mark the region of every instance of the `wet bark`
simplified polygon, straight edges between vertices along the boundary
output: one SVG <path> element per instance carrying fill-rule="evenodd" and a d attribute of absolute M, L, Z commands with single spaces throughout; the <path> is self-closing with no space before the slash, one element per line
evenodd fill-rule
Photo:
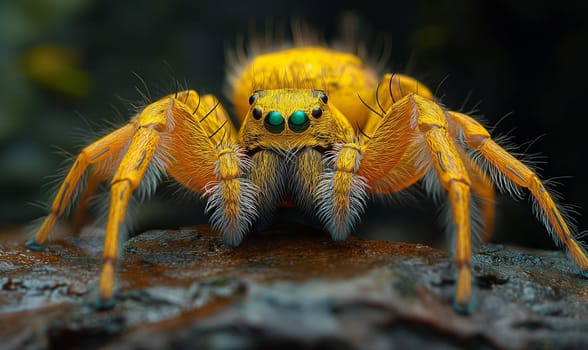
<path fill-rule="evenodd" d="M 486 244 L 474 255 L 475 295 L 474 313 L 468 316 L 455 313 L 451 307 L 455 280 L 450 256 L 445 252 L 422 245 L 366 240 L 353 237 L 342 243 L 333 243 L 326 234 L 302 227 L 251 234 L 239 248 L 224 247 L 220 238 L 205 225 L 181 230 L 149 231 L 126 241 L 117 276 L 117 305 L 109 311 L 98 311 L 91 307 L 97 296 L 98 269 L 101 262 L 101 238 L 72 237 L 52 242 L 41 252 L 29 252 L 21 241 L 14 240 L 0 244 L 0 348 L 139 348 L 143 349 L 178 348 L 243 349 L 274 348 L 368 349 L 413 348 L 488 348 L 511 349 L 540 348 L 588 348 L 588 281 L 578 275 L 571 261 L 561 252 L 530 250 Z"/>

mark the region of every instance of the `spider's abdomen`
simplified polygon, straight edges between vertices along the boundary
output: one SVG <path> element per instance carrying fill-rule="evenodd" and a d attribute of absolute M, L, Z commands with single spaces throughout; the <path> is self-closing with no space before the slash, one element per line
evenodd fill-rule
<path fill-rule="evenodd" d="M 357 56 L 322 47 L 311 46 L 287 49 L 257 56 L 252 58 L 230 78 L 232 100 L 235 107 L 236 117 L 242 122 L 249 108 L 248 99 L 252 92 L 258 90 L 281 89 L 316 89 L 325 91 L 334 105 L 346 116 L 352 116 L 362 124 L 368 113 L 367 109 L 361 103 L 358 96 L 367 97 L 371 96 L 378 83 L 376 73 Z"/>

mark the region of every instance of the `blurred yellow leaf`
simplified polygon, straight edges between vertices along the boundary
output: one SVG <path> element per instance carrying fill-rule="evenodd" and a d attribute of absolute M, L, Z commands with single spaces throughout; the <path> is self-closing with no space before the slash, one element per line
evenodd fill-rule
<path fill-rule="evenodd" d="M 24 73 L 28 78 L 53 91 L 67 96 L 76 98 L 88 95 L 91 87 L 91 83 L 89 75 L 79 67 L 79 61 L 74 51 L 69 48 L 50 44 L 35 47 L 25 52 L 23 56 L 22 63 Z"/>

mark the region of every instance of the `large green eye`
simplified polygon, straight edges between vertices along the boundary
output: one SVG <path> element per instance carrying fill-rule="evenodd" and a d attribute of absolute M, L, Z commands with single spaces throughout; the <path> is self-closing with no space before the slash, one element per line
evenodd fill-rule
<path fill-rule="evenodd" d="M 270 111 L 266 116 L 264 120 L 264 125 L 267 130 L 273 133 L 279 133 L 283 131 L 285 127 L 285 122 L 284 118 L 280 112 L 276 111 Z"/>
<path fill-rule="evenodd" d="M 273 126 L 277 126 L 282 124 L 284 123 L 284 119 L 280 112 L 274 111 L 270 111 L 272 112 L 269 112 L 266 118 L 267 123 Z"/>
<path fill-rule="evenodd" d="M 310 123 L 310 121 L 306 113 L 300 110 L 297 110 L 290 115 L 288 122 L 289 127 L 292 131 L 297 132 L 301 132 L 305 130 L 309 127 Z"/>

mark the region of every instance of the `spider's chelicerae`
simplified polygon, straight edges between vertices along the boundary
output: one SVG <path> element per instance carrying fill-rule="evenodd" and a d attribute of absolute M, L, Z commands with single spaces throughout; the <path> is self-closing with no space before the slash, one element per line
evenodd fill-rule
<path fill-rule="evenodd" d="M 295 45 L 256 55 L 242 55 L 231 67 L 229 82 L 232 102 L 240 128 L 236 129 L 226 112 L 215 97 L 188 90 L 169 95 L 146 106 L 125 125 L 84 148 L 77 157 L 59 190 L 47 216 L 34 237 L 27 245 L 33 250 L 41 249 L 57 221 L 73 200 L 73 195 L 87 171 L 86 187 L 81 200 L 93 194 L 100 182 L 110 181 L 110 201 L 99 289 L 99 306 L 113 306 L 114 272 L 118 256 L 119 236 L 130 197 L 142 182 L 152 184 L 158 173 L 166 173 L 186 188 L 205 197 L 212 227 L 221 232 L 227 245 L 237 246 L 259 217 L 274 208 L 287 196 L 309 215 L 317 215 L 335 241 L 345 240 L 361 217 L 368 197 L 401 192 L 422 179 L 445 191 L 451 204 L 455 238 L 454 255 L 457 277 L 454 306 L 458 312 L 471 312 L 472 278 L 471 266 L 472 216 L 470 209 L 473 194 L 481 212 L 482 238 L 489 239 L 494 217 L 494 185 L 508 192 L 519 187 L 528 189 L 534 199 L 536 212 L 556 241 L 565 244 L 583 276 L 588 277 L 588 260 L 585 250 L 575 238 L 568 222 L 536 174 L 495 142 L 484 127 L 470 116 L 444 108 L 426 86 L 412 78 L 401 74 L 385 74 L 379 78 L 375 70 L 356 56 L 319 45 Z"/>

